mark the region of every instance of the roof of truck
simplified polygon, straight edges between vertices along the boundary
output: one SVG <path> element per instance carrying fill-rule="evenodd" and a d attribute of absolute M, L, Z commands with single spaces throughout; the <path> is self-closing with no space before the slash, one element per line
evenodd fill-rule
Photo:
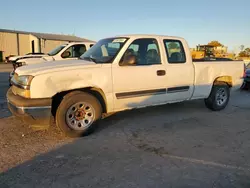
<path fill-rule="evenodd" d="M 184 38 L 176 36 L 161 35 L 153 34 L 129 34 L 125 35 L 119 35 L 114 37 L 121 37 L 136 38 L 144 38 L 157 37 L 168 38 L 185 40 Z"/>

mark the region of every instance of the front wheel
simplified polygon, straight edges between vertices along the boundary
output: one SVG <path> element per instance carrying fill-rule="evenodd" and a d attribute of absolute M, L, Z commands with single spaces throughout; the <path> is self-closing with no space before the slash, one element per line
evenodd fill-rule
<path fill-rule="evenodd" d="M 224 82 L 217 82 L 213 85 L 212 90 L 208 98 L 206 99 L 205 100 L 205 104 L 207 107 L 208 108 L 214 111 L 218 111 L 224 109 L 227 105 L 229 101 L 230 97 L 230 89 L 228 85 Z"/>
<path fill-rule="evenodd" d="M 92 95 L 91 94 L 79 91 L 75 91 L 75 92 L 70 93 L 65 96 L 59 106 L 56 113 L 56 124 L 65 135 L 71 137 L 76 137 L 85 136 L 93 132 L 96 126 L 97 121 L 101 118 L 102 112 L 102 107 L 99 101 Z"/>

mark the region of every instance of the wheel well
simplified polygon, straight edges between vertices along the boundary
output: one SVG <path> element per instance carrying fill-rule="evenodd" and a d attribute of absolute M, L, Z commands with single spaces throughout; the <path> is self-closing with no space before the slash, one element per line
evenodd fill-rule
<path fill-rule="evenodd" d="M 217 78 L 216 78 L 214 82 L 214 85 L 218 84 L 216 83 L 224 82 L 225 83 L 231 88 L 233 84 L 232 83 L 232 77 L 230 76 L 222 76 Z"/>
<path fill-rule="evenodd" d="M 103 111 L 103 113 L 105 113 L 107 112 L 106 99 L 104 94 L 102 90 L 98 88 L 90 87 L 86 88 L 84 88 L 73 90 L 65 91 L 58 93 L 52 97 L 52 107 L 51 111 L 53 116 L 55 117 L 57 109 L 59 106 L 65 95 L 66 95 L 74 91 L 81 91 L 92 94 L 94 96 L 98 99 L 102 107 Z"/>

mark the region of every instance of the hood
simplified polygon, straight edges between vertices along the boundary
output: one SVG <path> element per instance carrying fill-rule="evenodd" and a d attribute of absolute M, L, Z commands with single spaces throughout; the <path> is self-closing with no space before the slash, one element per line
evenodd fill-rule
<path fill-rule="evenodd" d="M 43 54 L 45 55 L 41 54 L 30 54 L 30 55 L 16 56 L 11 57 L 10 56 L 9 61 L 15 61 L 20 59 L 31 58 L 39 58 L 47 55 Z"/>
<path fill-rule="evenodd" d="M 38 57 L 27 58 L 23 60 L 23 59 L 18 60 L 17 62 L 25 62 L 26 65 L 29 65 L 41 63 L 48 61 L 53 61 L 54 59 L 52 57 L 48 56 L 42 56 L 44 57 L 40 57 L 36 58 Z"/>
<path fill-rule="evenodd" d="M 55 72 L 68 70 L 83 69 L 88 68 L 101 67 L 101 64 L 97 64 L 93 62 L 82 60 L 63 60 L 59 61 L 54 61 L 52 62 L 50 61 L 42 63 L 25 66 L 24 66 L 17 68 L 15 72 L 19 75 L 30 75 L 35 76 L 41 74 Z"/>
<path fill-rule="evenodd" d="M 54 58 L 51 56 L 45 55 L 41 57 L 34 57 L 26 58 L 22 58 L 16 61 L 19 62 L 25 62 L 26 65 L 37 64 L 37 63 L 41 63 L 49 61 L 54 61 Z"/>
<path fill-rule="evenodd" d="M 50 56 L 48 55 L 41 58 L 45 61 L 54 61 L 54 60 L 53 56 Z"/>

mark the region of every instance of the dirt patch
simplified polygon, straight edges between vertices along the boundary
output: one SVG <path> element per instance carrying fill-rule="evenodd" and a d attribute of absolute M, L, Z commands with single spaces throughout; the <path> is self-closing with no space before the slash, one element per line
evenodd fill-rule
<path fill-rule="evenodd" d="M 37 130 L 25 124 L 21 121 L 13 117 L 6 118 L 0 119 L 0 143 L 1 147 L 0 158 L 0 172 L 6 171 L 8 169 L 29 160 L 39 154 L 47 152 L 55 148 L 64 144 L 72 141 L 72 139 L 66 138 L 57 131 L 56 128 L 52 127 L 47 130 Z"/>

